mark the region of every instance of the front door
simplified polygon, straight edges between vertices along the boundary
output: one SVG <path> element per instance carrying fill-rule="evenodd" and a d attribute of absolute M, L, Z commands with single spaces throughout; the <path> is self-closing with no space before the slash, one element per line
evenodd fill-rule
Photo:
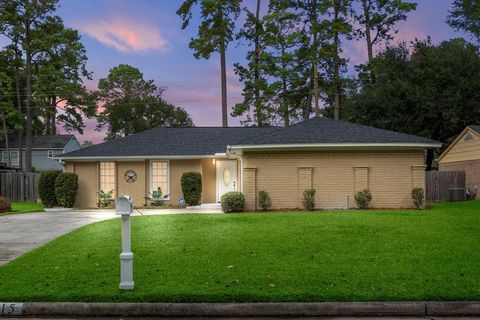
<path fill-rule="evenodd" d="M 217 160 L 216 163 L 217 190 L 217 202 L 219 202 L 222 195 L 228 192 L 233 191 L 238 191 L 237 172 L 237 160 Z"/>

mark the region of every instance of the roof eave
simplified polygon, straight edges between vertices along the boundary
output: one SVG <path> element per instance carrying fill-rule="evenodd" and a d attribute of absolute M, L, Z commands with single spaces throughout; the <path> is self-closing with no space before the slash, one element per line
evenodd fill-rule
<path fill-rule="evenodd" d="M 188 159 L 207 159 L 228 157 L 227 153 L 216 153 L 213 155 L 160 155 L 138 156 L 66 156 L 60 155 L 53 158 L 55 159 L 65 161 L 73 161 L 71 160 L 80 161 L 90 161 L 94 160 L 99 161 L 114 161 L 143 160 L 153 160 L 157 159 L 162 160 Z"/>
<path fill-rule="evenodd" d="M 229 150 L 257 151 L 266 150 L 289 150 L 293 149 L 302 150 L 316 150 L 320 149 L 325 150 L 366 150 L 364 149 L 373 150 L 406 150 L 417 149 L 438 148 L 443 145 L 440 143 L 433 142 L 431 143 L 311 143 L 289 144 L 268 144 L 250 145 L 246 144 L 242 145 L 234 145 L 228 146 Z"/>

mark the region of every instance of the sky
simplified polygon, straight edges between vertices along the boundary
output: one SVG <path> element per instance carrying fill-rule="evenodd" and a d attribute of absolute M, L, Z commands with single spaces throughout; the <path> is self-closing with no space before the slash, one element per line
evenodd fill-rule
<path fill-rule="evenodd" d="M 128 64 L 140 69 L 146 79 L 153 79 L 158 86 L 166 86 L 165 99 L 176 106 L 185 108 L 192 118 L 196 126 L 221 126 L 220 66 L 218 54 L 213 54 L 209 60 L 195 59 L 188 45 L 190 38 L 195 35 L 199 20 L 197 13 L 187 30 L 182 30 L 180 18 L 175 13 L 182 1 L 178 0 L 61 0 L 57 14 L 62 17 L 66 26 L 79 30 L 89 58 L 87 67 L 93 74 L 93 80 L 85 82 L 88 89 L 96 89 L 99 79 L 107 76 L 109 70 L 119 64 Z M 394 41 L 410 41 L 416 38 L 423 39 L 430 35 L 434 43 L 464 35 L 453 30 L 445 22 L 452 0 L 417 0 L 418 5 L 417 10 L 409 14 L 407 21 L 399 23 L 396 27 L 399 31 Z M 228 47 L 227 61 L 228 104 L 229 108 L 241 100 L 241 85 L 233 70 L 233 63 L 243 62 L 247 48 L 232 42 Z M 345 45 L 345 55 L 352 65 L 366 62 L 366 49 L 364 41 L 352 41 Z M 87 119 L 84 135 L 75 134 L 80 142 L 91 140 L 95 143 L 102 142 L 106 132 L 95 131 L 96 122 L 92 119 Z M 241 119 L 229 117 L 229 125 L 239 125 Z M 244 6 L 253 7 L 257 0 L 244 0 Z"/>

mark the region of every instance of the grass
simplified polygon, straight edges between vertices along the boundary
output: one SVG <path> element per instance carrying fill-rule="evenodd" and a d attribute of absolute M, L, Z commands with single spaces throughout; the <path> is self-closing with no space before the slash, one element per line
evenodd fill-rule
<path fill-rule="evenodd" d="M 0 216 L 14 214 L 28 213 L 37 212 L 42 212 L 44 211 L 44 207 L 41 203 L 29 202 L 12 202 L 12 212 L 0 213 Z"/>
<path fill-rule="evenodd" d="M 437 205 L 425 211 L 343 211 L 239 214 L 227 215 L 175 215 L 134 217 L 132 221 L 135 289 L 132 293 L 119 291 L 120 220 L 116 219 L 92 224 L 79 229 L 0 267 L 0 301 L 151 301 L 174 302 L 235 301 L 373 301 L 396 300 L 480 300 L 480 201 Z"/>

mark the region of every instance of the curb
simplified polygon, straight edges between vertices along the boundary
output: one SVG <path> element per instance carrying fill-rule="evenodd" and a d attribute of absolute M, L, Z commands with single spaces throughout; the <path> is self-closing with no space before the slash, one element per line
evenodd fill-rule
<path fill-rule="evenodd" d="M 15 315 L 49 317 L 76 316 L 83 317 L 108 316 L 139 316 L 188 317 L 192 316 L 203 317 L 310 317 L 371 316 L 480 316 L 480 302 L 466 302 L 460 301 L 458 302 L 331 302 L 307 303 L 73 303 L 69 302 L 45 303 L 38 302 L 14 303 L 0 303 L 0 316 L 10 316 Z"/>

